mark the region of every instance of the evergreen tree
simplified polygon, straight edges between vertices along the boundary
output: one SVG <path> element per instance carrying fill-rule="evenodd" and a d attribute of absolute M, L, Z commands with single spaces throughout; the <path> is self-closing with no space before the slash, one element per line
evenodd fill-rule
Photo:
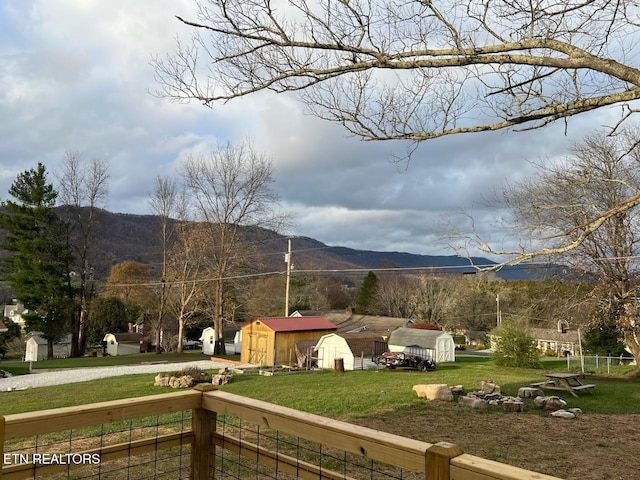
<path fill-rule="evenodd" d="M 48 340 L 48 356 L 53 357 L 53 342 L 63 333 L 69 311 L 73 308 L 72 303 L 71 286 L 68 271 L 70 256 L 64 226 L 54 211 L 57 194 L 52 185 L 47 182 L 47 175 L 44 165 L 39 163 L 36 169 L 30 169 L 20 174 L 9 189 L 9 193 L 15 200 L 8 200 L 2 203 L 0 214 L 0 227 L 7 232 L 1 247 L 10 253 L 3 261 L 5 277 L 14 290 L 17 298 L 30 312 L 25 317 L 28 328 L 41 331 Z"/>
<path fill-rule="evenodd" d="M 362 285 L 359 290 L 356 301 L 356 311 L 361 314 L 372 314 L 372 305 L 377 291 L 378 279 L 376 275 L 370 270 L 364 279 Z"/>

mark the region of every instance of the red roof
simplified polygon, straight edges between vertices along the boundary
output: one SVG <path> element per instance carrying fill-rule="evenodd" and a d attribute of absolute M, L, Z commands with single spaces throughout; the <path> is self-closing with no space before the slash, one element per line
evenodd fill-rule
<path fill-rule="evenodd" d="M 337 327 L 331 322 L 323 317 L 264 317 L 254 320 L 254 322 L 261 322 L 272 330 L 276 332 L 305 331 L 318 330 L 337 330 Z"/>

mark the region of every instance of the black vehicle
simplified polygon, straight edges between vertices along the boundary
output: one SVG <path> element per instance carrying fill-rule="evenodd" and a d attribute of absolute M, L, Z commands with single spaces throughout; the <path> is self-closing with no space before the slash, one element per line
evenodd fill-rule
<path fill-rule="evenodd" d="M 397 367 L 410 368 L 415 368 L 424 372 L 431 371 L 436 369 L 436 363 L 430 358 L 425 358 L 417 355 L 401 352 L 391 352 L 387 351 L 379 355 L 373 356 L 372 361 L 379 365 L 384 365 L 392 369 Z"/>

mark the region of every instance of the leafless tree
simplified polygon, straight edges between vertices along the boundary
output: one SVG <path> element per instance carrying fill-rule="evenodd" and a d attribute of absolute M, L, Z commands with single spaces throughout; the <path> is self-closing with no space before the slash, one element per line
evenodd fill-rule
<path fill-rule="evenodd" d="M 70 241 L 76 261 L 77 274 L 80 281 L 78 296 L 78 314 L 72 315 L 72 343 L 71 356 L 79 356 L 83 354 L 86 346 L 86 331 L 92 294 L 93 268 L 90 264 L 93 229 L 97 221 L 100 211 L 106 204 L 108 192 L 108 183 L 110 176 L 106 162 L 97 158 L 86 160 L 80 152 L 74 151 L 68 151 L 65 155 L 62 167 L 56 177 L 59 184 L 59 199 L 63 206 L 61 210 L 69 227 Z"/>
<path fill-rule="evenodd" d="M 168 257 L 170 244 L 173 239 L 174 231 L 172 217 L 176 215 L 178 211 L 178 204 L 177 202 L 179 194 L 177 183 L 175 179 L 165 177 L 157 176 L 154 183 L 154 189 L 150 196 L 149 203 L 152 210 L 159 220 L 160 226 L 161 254 L 161 267 L 160 280 L 157 292 L 157 312 L 149 316 L 152 322 L 150 326 L 155 331 L 155 353 L 161 353 L 161 336 L 163 325 L 163 320 L 166 313 L 169 291 L 171 284 L 167 279 Z"/>
<path fill-rule="evenodd" d="M 637 262 L 640 238 L 640 218 L 638 208 L 621 208 L 625 200 L 640 195 L 640 147 L 637 132 L 624 128 L 617 137 L 600 133 L 589 136 L 582 142 L 574 146 L 572 154 L 557 164 L 540 164 L 535 177 L 507 186 L 504 191 L 504 201 L 513 218 L 513 227 L 536 244 L 550 245 L 548 249 L 535 249 L 541 252 L 553 252 L 557 260 L 564 251 L 563 262 L 593 273 L 600 280 L 607 307 L 603 309 L 609 318 L 615 321 L 623 335 L 626 343 L 636 358 L 640 358 L 640 326 L 635 305 L 640 295 Z M 603 219 L 599 228 L 593 230 L 591 220 L 597 217 Z M 575 244 L 574 248 L 566 249 L 566 244 Z"/>
<path fill-rule="evenodd" d="M 216 353 L 224 353 L 223 325 L 225 318 L 225 305 L 229 305 L 225 286 L 246 262 L 245 253 L 241 247 L 244 241 L 244 232 L 253 227 L 279 228 L 285 218 L 278 210 L 279 197 L 272 191 L 273 173 L 271 162 L 263 155 L 256 152 L 250 144 L 244 143 L 238 146 L 228 145 L 213 150 L 206 154 L 188 157 L 181 166 L 181 173 L 184 180 L 186 189 L 193 202 L 198 220 L 203 221 L 208 227 L 208 237 L 213 247 L 209 257 L 213 288 L 212 315 L 216 337 Z"/>
<path fill-rule="evenodd" d="M 315 114 L 341 124 L 360 137 L 373 140 L 402 139 L 416 142 L 451 134 L 502 129 L 511 127 L 534 128 L 607 105 L 625 104 L 624 115 L 633 111 L 628 103 L 640 97 L 640 71 L 632 62 L 638 26 L 639 7 L 634 1 L 584 0 L 524 2 L 482 2 L 462 0 L 440 3 L 424 0 L 283 0 L 210 0 L 198 2 L 197 18 L 177 20 L 192 28 L 193 37 L 190 43 L 178 42 L 175 53 L 154 62 L 161 95 L 177 100 L 195 99 L 209 106 L 263 90 L 297 92 Z"/>

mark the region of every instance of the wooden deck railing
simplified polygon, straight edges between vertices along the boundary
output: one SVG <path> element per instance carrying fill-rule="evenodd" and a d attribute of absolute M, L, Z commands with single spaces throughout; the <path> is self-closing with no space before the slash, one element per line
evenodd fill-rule
<path fill-rule="evenodd" d="M 187 391 L 0 417 L 0 455 L 3 459 L 0 480 L 17 480 L 27 478 L 41 478 L 46 475 L 83 468 L 83 465 L 41 465 L 28 460 L 24 463 L 7 462 L 5 445 L 15 445 L 16 439 L 64 432 L 158 415 L 176 414 L 186 411 L 191 413 L 189 425 L 176 431 L 157 429 L 156 433 L 139 438 L 130 438 L 77 451 L 65 452 L 69 454 L 99 456 L 100 463 L 129 459 L 134 456 L 152 453 L 178 446 L 189 446 L 189 459 L 184 478 L 207 480 L 215 478 L 243 478 L 242 474 L 228 474 L 224 472 L 225 455 L 245 459 L 263 468 L 276 469 L 276 475 L 270 478 L 332 479 L 355 478 L 348 474 L 331 470 L 322 464 L 322 459 L 311 453 L 302 458 L 289 448 L 274 449 L 264 440 L 256 439 L 260 435 L 273 439 L 275 445 L 284 444 L 284 436 L 292 436 L 302 441 L 321 445 L 324 451 L 338 450 L 347 455 L 402 469 L 402 478 L 432 480 L 559 480 L 553 477 L 466 454 L 457 446 L 446 443 L 431 444 L 338 421 L 217 390 L 212 386 L 206 385 Z M 220 429 L 217 425 L 221 418 L 237 418 L 240 425 L 253 425 L 244 432 L 238 427 Z M 78 448 L 70 441 L 70 449 Z M 102 478 L 99 472 L 95 478 Z"/>

